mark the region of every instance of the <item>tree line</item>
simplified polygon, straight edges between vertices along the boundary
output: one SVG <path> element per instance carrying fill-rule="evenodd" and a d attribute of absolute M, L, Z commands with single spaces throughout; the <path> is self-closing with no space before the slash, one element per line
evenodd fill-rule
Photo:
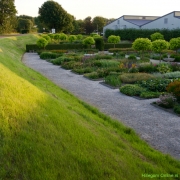
<path fill-rule="evenodd" d="M 55 29 L 56 33 L 60 33 L 60 32 L 72 34 L 89 34 L 93 32 L 97 32 L 100 33 L 103 31 L 103 27 L 108 23 L 114 20 L 112 17 L 112 19 L 108 19 L 101 16 L 97 16 L 93 18 L 89 16 L 82 20 L 82 19 L 77 20 L 74 16 L 70 14 L 65 10 L 63 8 L 60 4 L 54 1 L 53 0 L 44 2 L 40 8 L 39 7 L 38 15 L 37 17 L 33 17 L 26 15 L 24 15 L 16 16 L 17 12 L 16 8 L 14 4 L 14 0 L 1 0 L 0 3 L 0 34 L 4 33 L 17 32 L 22 33 L 35 32 L 37 31 L 41 33 L 44 32 L 51 32 L 52 29 Z"/>

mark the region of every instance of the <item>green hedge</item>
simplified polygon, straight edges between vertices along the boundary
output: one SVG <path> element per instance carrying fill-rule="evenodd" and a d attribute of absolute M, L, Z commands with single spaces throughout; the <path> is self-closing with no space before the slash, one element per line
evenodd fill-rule
<path fill-rule="evenodd" d="M 165 40 L 168 41 L 172 38 L 175 38 L 180 37 L 180 29 L 175 29 L 171 30 L 165 29 L 159 30 L 161 29 L 120 29 L 116 30 L 108 29 L 105 31 L 105 36 L 107 39 L 110 35 L 114 35 L 122 37 L 121 38 L 121 40 L 128 40 L 133 41 L 138 38 L 149 38 L 150 40 L 150 35 L 156 32 L 158 32 L 164 35 Z"/>
<path fill-rule="evenodd" d="M 131 48 L 132 46 L 132 44 L 128 43 L 127 44 L 123 43 L 124 44 L 115 44 L 115 48 Z M 114 44 L 110 43 L 105 43 L 104 48 L 106 50 L 111 49 L 109 48 L 114 48 Z"/>
<path fill-rule="evenodd" d="M 84 48 L 83 44 L 48 44 L 45 48 L 45 50 L 58 50 L 65 49 L 63 50 L 72 49 L 84 49 Z M 35 44 L 29 44 L 27 45 L 26 46 L 26 52 L 35 51 L 40 50 L 40 48 Z"/>
<path fill-rule="evenodd" d="M 82 44 L 48 44 L 45 48 L 45 50 L 64 50 L 62 49 L 67 50 L 73 49 L 80 50 L 84 50 L 82 49 L 86 50 L 88 48 L 86 47 Z M 26 47 L 26 52 L 37 51 L 41 49 L 35 44 L 27 44 Z M 119 48 L 129 48 L 133 45 L 131 44 L 116 44 L 116 47 Z M 104 50 L 105 49 L 113 48 L 114 46 L 114 44 L 108 43 L 107 42 L 104 46 Z M 94 50 L 93 48 L 92 50 Z"/>

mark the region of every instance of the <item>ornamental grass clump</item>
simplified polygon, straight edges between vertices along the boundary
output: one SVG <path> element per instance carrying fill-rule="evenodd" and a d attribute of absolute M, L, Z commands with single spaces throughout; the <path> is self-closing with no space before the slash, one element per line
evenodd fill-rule
<path fill-rule="evenodd" d="M 159 96 L 159 100 L 155 102 L 157 103 L 156 104 L 165 108 L 173 108 L 176 102 L 176 97 L 171 93 L 167 93 L 169 94 L 163 94 Z"/>

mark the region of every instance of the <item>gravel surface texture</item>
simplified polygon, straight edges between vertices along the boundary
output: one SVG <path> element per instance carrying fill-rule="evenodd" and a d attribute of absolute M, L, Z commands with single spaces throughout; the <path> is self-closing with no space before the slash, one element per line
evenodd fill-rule
<path fill-rule="evenodd" d="M 156 99 L 146 100 L 140 100 L 121 94 L 118 89 L 112 89 L 105 86 L 99 83 L 99 81 L 92 81 L 85 78 L 81 75 L 74 74 L 68 70 L 64 70 L 59 66 L 52 65 L 52 64 L 40 59 L 36 53 L 26 53 L 23 57 L 23 62 L 29 67 L 39 72 L 48 78 L 61 87 L 67 90 L 72 93 L 79 98 L 88 103 L 98 108 L 102 112 L 116 119 L 124 124 L 129 127 L 133 128 L 140 136 L 144 140 L 150 144 L 151 146 L 160 151 L 171 155 L 175 158 L 180 160 L 180 117 L 164 111 L 155 107 L 149 104 Z"/>

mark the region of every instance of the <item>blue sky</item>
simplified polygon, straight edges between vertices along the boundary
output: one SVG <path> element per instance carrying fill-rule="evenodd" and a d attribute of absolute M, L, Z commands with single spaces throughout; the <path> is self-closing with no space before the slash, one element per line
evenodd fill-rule
<path fill-rule="evenodd" d="M 107 18 L 117 18 L 123 15 L 141 15 L 156 16 L 160 16 L 164 15 L 173 11 L 180 11 L 180 1 L 178 0 L 170 0 L 172 1 L 166 0 L 54 0 L 57 2 L 69 13 L 76 17 L 76 19 L 85 19 L 87 16 L 91 16 L 92 18 L 96 16 L 101 16 Z M 41 5 L 47 0 L 15 0 L 15 5 L 18 12 L 18 15 L 22 15 L 22 14 L 26 15 L 33 16 L 33 17 L 38 16 L 38 10 Z"/>

